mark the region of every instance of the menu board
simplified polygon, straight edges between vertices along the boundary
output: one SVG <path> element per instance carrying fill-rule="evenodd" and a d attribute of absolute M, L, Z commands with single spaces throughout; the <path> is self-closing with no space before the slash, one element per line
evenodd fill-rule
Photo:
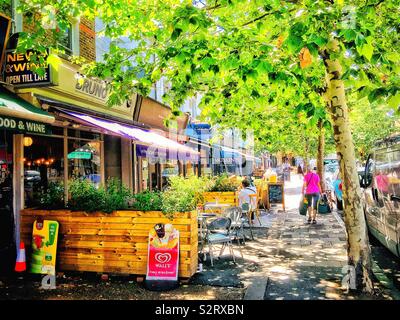
<path fill-rule="evenodd" d="M 285 211 L 284 192 L 284 184 L 282 183 L 268 183 L 268 201 L 269 205 L 274 204 L 282 204 Z"/>

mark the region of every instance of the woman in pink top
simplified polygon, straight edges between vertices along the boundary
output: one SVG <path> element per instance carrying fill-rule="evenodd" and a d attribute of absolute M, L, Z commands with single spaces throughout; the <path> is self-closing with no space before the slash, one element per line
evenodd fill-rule
<path fill-rule="evenodd" d="M 320 183 L 320 178 L 318 174 L 313 171 L 312 172 L 308 166 L 307 168 L 306 174 L 304 177 L 304 182 L 302 192 L 306 196 L 308 203 L 308 223 L 316 224 L 317 205 L 320 195 L 322 191 Z"/>

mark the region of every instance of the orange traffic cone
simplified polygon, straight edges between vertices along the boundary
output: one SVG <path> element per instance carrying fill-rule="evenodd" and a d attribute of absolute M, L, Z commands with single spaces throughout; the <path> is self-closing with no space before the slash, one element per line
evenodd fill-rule
<path fill-rule="evenodd" d="M 26 271 L 26 262 L 25 249 L 24 242 L 21 241 L 20 243 L 20 247 L 17 258 L 16 262 L 15 271 L 18 272 L 22 272 Z"/>

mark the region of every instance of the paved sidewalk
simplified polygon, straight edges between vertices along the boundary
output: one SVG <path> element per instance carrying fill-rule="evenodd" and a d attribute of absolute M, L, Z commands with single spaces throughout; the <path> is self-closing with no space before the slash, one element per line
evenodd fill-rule
<path fill-rule="evenodd" d="M 306 218 L 298 214 L 298 206 L 301 195 L 301 180 L 298 176 L 294 176 L 291 181 L 285 185 L 285 192 L 287 208 L 285 213 L 278 206 L 273 214 L 266 215 L 262 218 L 270 221 L 266 239 L 262 241 L 262 252 L 258 253 L 269 257 L 262 264 L 263 270 L 268 277 L 268 282 L 265 294 L 265 299 L 338 299 L 341 295 L 340 284 L 343 276 L 342 269 L 346 264 L 346 236 L 345 231 L 333 214 L 321 215 L 317 216 L 317 225 L 310 225 L 305 223 Z M 256 243 L 249 243 L 250 247 Z"/>
<path fill-rule="evenodd" d="M 267 237 L 266 248 L 274 252 L 272 264 L 268 269 L 269 281 L 266 292 L 265 299 L 334 299 L 339 297 L 335 289 L 339 288 L 343 275 L 341 271 L 346 264 L 346 239 L 344 231 L 332 215 L 320 216 L 316 225 L 309 225 L 304 223 L 305 218 L 301 216 L 295 210 L 291 210 L 286 213 L 281 213 L 276 216 Z"/>
<path fill-rule="evenodd" d="M 257 219 L 254 231 L 256 236 L 254 241 L 247 241 L 243 249 L 244 259 L 238 258 L 236 267 L 226 256 L 217 261 L 214 267 L 210 266 L 207 260 L 204 265 L 204 271 L 196 276 L 194 282 L 212 285 L 233 286 L 243 286 L 251 291 L 247 296 L 268 299 L 342 299 L 343 292 L 340 288 L 343 276 L 342 269 L 346 264 L 347 259 L 346 250 L 346 237 L 344 229 L 332 214 L 317 216 L 317 225 L 309 225 L 305 223 L 306 218 L 298 214 L 298 205 L 300 200 L 302 180 L 297 176 L 293 176 L 291 182 L 285 183 L 286 212 L 283 211 L 281 206 L 277 206 L 267 213 L 261 215 L 262 227 L 258 226 Z M 264 284 L 263 288 L 260 283 Z"/>

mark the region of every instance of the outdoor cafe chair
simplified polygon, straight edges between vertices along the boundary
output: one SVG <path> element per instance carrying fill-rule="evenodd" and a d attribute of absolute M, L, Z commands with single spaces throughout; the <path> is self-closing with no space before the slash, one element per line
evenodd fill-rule
<path fill-rule="evenodd" d="M 242 203 L 241 207 L 242 211 L 242 221 L 243 223 L 247 222 L 249 226 L 252 239 L 253 240 L 254 240 L 253 229 L 252 231 L 251 213 L 251 209 L 249 204 L 247 203 Z"/>
<path fill-rule="evenodd" d="M 240 207 L 230 207 L 223 212 L 223 216 L 230 218 L 232 222 L 231 227 L 232 233 L 234 233 L 233 238 L 237 240 L 238 245 L 240 246 L 240 238 L 242 238 L 244 244 L 245 244 L 244 223 L 242 219 L 242 211 Z M 243 254 L 242 257 L 243 259 Z"/>
<path fill-rule="evenodd" d="M 211 266 L 213 266 L 213 261 L 214 257 L 213 250 L 213 246 L 220 244 L 222 245 L 219 256 L 221 256 L 225 248 L 228 247 L 234 262 L 236 263 L 235 256 L 233 250 L 232 243 L 231 226 L 232 220 L 227 217 L 219 217 L 215 218 L 212 218 L 207 221 L 207 225 L 206 242 L 208 244 L 210 257 L 211 261 Z"/>
<path fill-rule="evenodd" d="M 261 227 L 262 225 L 260 218 L 260 211 L 258 207 L 259 205 L 259 198 L 258 194 L 251 194 L 249 195 L 251 204 L 250 211 L 251 213 L 249 214 L 254 213 Z"/>

